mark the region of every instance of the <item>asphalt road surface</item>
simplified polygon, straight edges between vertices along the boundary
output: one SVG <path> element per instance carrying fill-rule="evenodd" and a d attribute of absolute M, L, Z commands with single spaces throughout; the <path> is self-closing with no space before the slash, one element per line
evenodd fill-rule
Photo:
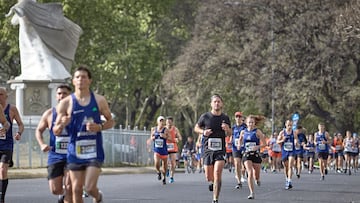
<path fill-rule="evenodd" d="M 251 203 L 262 202 L 277 203 L 282 202 L 301 203 L 308 202 L 341 203 L 360 203 L 360 175 L 356 173 L 352 175 L 338 174 L 332 171 L 326 176 L 324 181 L 320 181 L 320 176 L 318 170 L 311 174 L 303 172 L 300 179 L 293 177 L 293 188 L 290 190 L 284 190 L 285 179 L 283 173 L 275 174 L 261 172 L 261 186 L 255 186 L 255 200 L 247 200 L 249 190 L 246 183 L 241 189 L 234 189 L 235 183 L 234 173 L 224 170 L 223 177 L 222 189 L 219 200 L 220 203 L 251 202 Z M 162 182 L 157 180 L 155 173 L 135 174 L 107 175 L 101 175 L 98 184 L 104 195 L 104 203 L 114 203 L 118 202 L 127 203 L 212 203 L 212 193 L 208 191 L 208 186 L 205 180 L 203 173 L 185 174 L 180 172 L 175 174 L 175 182 L 171 184 L 162 185 Z M 6 197 L 6 203 L 44 203 L 57 202 L 57 197 L 50 194 L 48 187 L 47 179 L 42 178 L 38 179 L 22 179 L 10 180 Z M 85 198 L 85 202 L 92 202 L 92 198 Z"/>

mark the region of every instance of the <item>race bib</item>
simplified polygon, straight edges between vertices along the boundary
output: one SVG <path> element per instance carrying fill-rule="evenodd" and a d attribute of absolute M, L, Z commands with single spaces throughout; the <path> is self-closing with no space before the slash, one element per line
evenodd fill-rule
<path fill-rule="evenodd" d="M 235 144 L 235 146 L 238 147 L 239 145 L 239 138 L 235 138 L 235 142 L 234 140 Z"/>
<path fill-rule="evenodd" d="M 341 145 L 336 145 L 335 148 L 336 152 L 337 151 L 341 150 Z"/>
<path fill-rule="evenodd" d="M 172 151 L 175 150 L 175 146 L 174 143 L 167 143 L 167 147 L 168 151 Z"/>
<path fill-rule="evenodd" d="M 291 142 L 284 142 L 284 150 L 287 151 L 293 151 L 293 143 Z"/>
<path fill-rule="evenodd" d="M 318 145 L 320 151 L 321 150 L 325 150 L 326 148 L 326 144 L 322 144 L 322 143 Z"/>
<path fill-rule="evenodd" d="M 6 134 L 1 134 L 0 136 L 0 140 L 6 140 Z"/>
<path fill-rule="evenodd" d="M 59 154 L 65 154 L 67 153 L 67 149 L 69 141 L 70 141 L 70 137 L 62 137 L 56 136 L 55 143 L 55 152 Z"/>
<path fill-rule="evenodd" d="M 248 152 L 253 151 L 257 151 L 255 150 L 256 142 L 246 142 L 245 145 L 245 150 Z"/>
<path fill-rule="evenodd" d="M 97 153 L 96 140 L 80 140 L 76 141 L 76 157 L 80 159 L 93 159 L 97 157 Z"/>
<path fill-rule="evenodd" d="M 163 147 L 164 144 L 163 139 L 158 139 L 160 138 L 156 139 L 155 138 L 154 144 L 155 142 L 155 148 L 163 148 Z"/>
<path fill-rule="evenodd" d="M 217 151 L 222 150 L 222 139 L 220 138 L 209 138 L 208 141 L 208 149 L 213 151 Z"/>
<path fill-rule="evenodd" d="M 275 143 L 274 145 L 273 143 L 272 150 L 272 151 L 277 152 L 281 152 L 281 146 L 279 144 Z"/>

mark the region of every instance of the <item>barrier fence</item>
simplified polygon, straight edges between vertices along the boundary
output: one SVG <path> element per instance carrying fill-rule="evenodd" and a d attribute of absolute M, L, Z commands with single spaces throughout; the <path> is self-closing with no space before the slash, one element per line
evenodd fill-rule
<path fill-rule="evenodd" d="M 110 129 L 102 132 L 103 134 L 103 144 L 105 155 L 105 159 L 104 166 L 119 166 L 124 164 L 135 165 L 146 165 L 151 163 L 152 154 L 148 152 L 147 140 L 150 136 L 150 131 L 134 129 L 122 129 L 120 125 L 120 129 Z M 47 158 L 48 154 L 41 151 L 40 147 L 37 142 L 35 135 L 36 125 L 26 125 L 20 141 L 14 141 L 14 150 L 13 154 L 14 168 L 30 168 L 47 167 Z M 49 143 L 49 133 L 47 129 L 43 134 L 45 143 Z M 13 132 L 17 132 L 16 126 L 14 127 Z"/>

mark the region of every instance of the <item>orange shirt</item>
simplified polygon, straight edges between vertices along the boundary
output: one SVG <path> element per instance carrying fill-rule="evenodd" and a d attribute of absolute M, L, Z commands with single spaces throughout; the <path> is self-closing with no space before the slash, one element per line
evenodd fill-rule
<path fill-rule="evenodd" d="M 231 136 L 230 138 L 230 136 L 226 136 L 225 138 L 226 146 L 226 153 L 231 153 L 232 151 L 232 143 L 230 141 Z"/>
<path fill-rule="evenodd" d="M 168 138 L 166 142 L 167 144 L 168 152 L 178 152 L 178 147 L 176 141 L 177 135 L 176 135 L 177 133 L 176 128 L 177 127 L 173 126 L 169 129 L 168 128 L 170 136 L 172 141 L 171 142 Z"/>

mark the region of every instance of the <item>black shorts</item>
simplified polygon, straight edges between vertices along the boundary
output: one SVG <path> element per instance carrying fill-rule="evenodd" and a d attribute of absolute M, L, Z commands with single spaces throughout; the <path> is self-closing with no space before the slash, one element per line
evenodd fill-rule
<path fill-rule="evenodd" d="M 11 159 L 12 161 L 12 157 L 13 151 L 9 150 L 3 150 L 5 151 L 0 151 L 0 162 L 7 164 L 11 163 L 10 162 Z"/>
<path fill-rule="evenodd" d="M 86 168 L 91 166 L 99 168 L 101 168 L 102 164 L 101 162 L 95 160 L 90 162 L 77 164 L 78 163 L 69 163 L 67 166 L 68 169 L 72 171 L 82 171 L 86 170 Z"/>
<path fill-rule="evenodd" d="M 318 158 L 325 160 L 327 160 L 329 155 L 329 153 L 327 152 L 319 152 L 318 154 Z"/>
<path fill-rule="evenodd" d="M 232 154 L 234 158 L 238 158 L 242 159 L 243 154 L 242 151 L 233 151 Z"/>
<path fill-rule="evenodd" d="M 203 157 L 203 164 L 208 166 L 209 165 L 214 165 L 216 161 L 224 161 L 225 159 L 225 154 L 223 153 L 216 153 L 212 152 L 214 153 L 205 153 Z"/>
<path fill-rule="evenodd" d="M 258 163 L 259 165 L 262 161 L 261 155 L 257 152 L 245 152 L 243 155 L 242 161 L 244 162 L 247 161 L 252 161 L 254 163 Z"/>
<path fill-rule="evenodd" d="M 66 161 L 60 161 L 62 162 L 58 162 L 48 166 L 47 168 L 48 174 L 48 180 L 53 179 L 57 177 L 62 176 L 65 174 L 66 166 Z"/>
<path fill-rule="evenodd" d="M 229 158 L 233 156 L 231 151 L 230 153 L 226 153 L 226 158 Z"/>

